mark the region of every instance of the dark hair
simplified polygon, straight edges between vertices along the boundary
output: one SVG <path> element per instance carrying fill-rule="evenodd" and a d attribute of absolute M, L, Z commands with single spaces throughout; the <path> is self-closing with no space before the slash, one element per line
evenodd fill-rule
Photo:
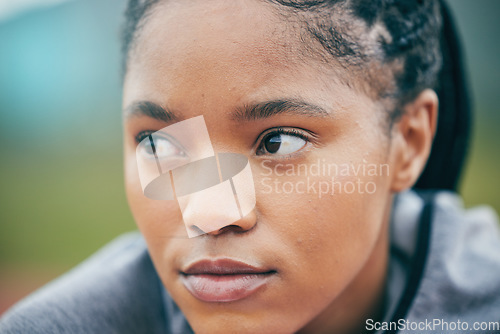
<path fill-rule="evenodd" d="M 126 68 L 130 51 L 136 39 L 138 32 L 143 21 L 146 15 L 150 11 L 154 4 L 158 3 L 160 0 L 129 0 L 124 14 L 125 18 L 124 24 L 122 28 L 122 48 L 123 68 L 126 72 Z"/>
<path fill-rule="evenodd" d="M 420 188 L 442 188 L 455 190 L 466 153 L 469 130 L 469 107 L 458 42 L 449 12 L 443 1 L 433 0 L 262 0 L 273 5 L 286 21 L 299 29 L 303 40 L 309 45 L 308 50 L 314 52 L 325 60 L 335 60 L 342 66 L 368 83 L 361 87 L 367 93 L 376 95 L 388 111 L 388 120 L 392 123 L 400 116 L 404 105 L 415 98 L 423 89 L 432 88 L 436 90 L 440 99 L 440 111 L 437 133 L 429 161 L 416 186 Z M 126 19 L 123 31 L 123 47 L 124 69 L 140 29 L 151 9 L 162 0 L 130 0 L 125 13 Z"/>
<path fill-rule="evenodd" d="M 441 54 L 439 46 L 439 39 L 441 24 L 438 1 L 432 0 L 405 0 L 401 1 L 393 0 L 318 0 L 314 1 L 300 0 L 267 0 L 288 8 L 288 15 L 292 13 L 309 36 L 309 41 L 320 44 L 324 50 L 342 65 L 355 74 L 358 69 L 358 76 L 369 82 L 362 87 L 365 92 L 383 101 L 391 123 L 399 117 L 404 104 L 412 100 L 425 88 L 434 88 L 441 65 Z"/>

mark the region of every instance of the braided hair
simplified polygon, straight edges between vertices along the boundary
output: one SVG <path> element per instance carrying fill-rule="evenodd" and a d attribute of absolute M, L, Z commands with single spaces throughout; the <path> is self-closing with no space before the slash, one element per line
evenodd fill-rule
<path fill-rule="evenodd" d="M 369 95 L 378 99 L 387 111 L 387 119 L 391 125 L 401 116 L 404 105 L 417 97 L 420 92 L 427 88 L 432 88 L 437 92 L 440 102 L 437 132 L 429 160 L 415 187 L 456 190 L 466 153 L 470 126 L 470 106 L 463 68 L 459 43 L 450 13 L 444 1 L 434 0 L 261 0 L 266 3 L 289 24 L 294 27 L 308 47 L 309 53 L 325 62 L 334 61 L 362 80 L 359 88 Z M 122 37 L 124 68 L 142 26 L 154 7 L 161 0 L 129 0 L 125 15 L 126 19 Z"/>

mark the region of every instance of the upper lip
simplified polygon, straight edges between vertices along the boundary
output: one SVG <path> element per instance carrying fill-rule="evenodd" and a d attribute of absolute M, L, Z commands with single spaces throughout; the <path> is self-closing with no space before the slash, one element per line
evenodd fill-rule
<path fill-rule="evenodd" d="M 260 267 L 256 267 L 241 261 L 230 259 L 218 259 L 216 260 L 202 260 L 195 262 L 190 265 L 184 270 L 181 271 L 182 274 L 191 275 L 226 275 L 249 274 L 259 274 L 272 273 L 276 271 L 265 268 Z"/>

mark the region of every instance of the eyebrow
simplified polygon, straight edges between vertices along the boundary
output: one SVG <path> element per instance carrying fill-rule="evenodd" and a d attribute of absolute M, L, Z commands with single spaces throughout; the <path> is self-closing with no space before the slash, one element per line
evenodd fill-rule
<path fill-rule="evenodd" d="M 173 111 L 167 108 L 165 108 L 153 102 L 149 101 L 136 101 L 131 104 L 127 107 L 123 111 L 125 118 L 129 118 L 141 116 L 145 116 L 168 123 L 174 123 L 180 121 L 180 117 Z"/>
<path fill-rule="evenodd" d="M 254 121 L 269 118 L 273 116 L 284 114 L 312 117 L 325 117 L 330 115 L 330 113 L 321 107 L 301 100 L 285 100 L 279 99 L 245 106 L 237 109 L 232 118 L 233 120 L 240 121 Z"/>
<path fill-rule="evenodd" d="M 301 100 L 291 100 L 279 99 L 253 104 L 246 105 L 236 109 L 231 118 L 236 121 L 240 122 L 247 121 L 255 121 L 269 118 L 274 116 L 283 114 L 313 117 L 325 117 L 331 114 L 321 107 Z M 126 118 L 144 116 L 159 120 L 168 123 L 174 123 L 180 121 L 182 118 L 178 116 L 175 112 L 150 101 L 138 101 L 134 102 L 124 109 L 124 114 Z"/>

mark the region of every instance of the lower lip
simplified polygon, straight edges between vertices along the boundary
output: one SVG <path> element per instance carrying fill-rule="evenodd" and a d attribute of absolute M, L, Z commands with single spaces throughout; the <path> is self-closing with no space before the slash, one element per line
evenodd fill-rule
<path fill-rule="evenodd" d="M 192 275 L 182 275 L 181 280 L 186 289 L 196 298 L 205 302 L 229 302 L 239 300 L 249 296 L 255 292 L 261 287 L 266 284 L 272 273 L 266 273 L 264 274 L 246 274 L 224 275 L 210 275 L 206 274 Z"/>

